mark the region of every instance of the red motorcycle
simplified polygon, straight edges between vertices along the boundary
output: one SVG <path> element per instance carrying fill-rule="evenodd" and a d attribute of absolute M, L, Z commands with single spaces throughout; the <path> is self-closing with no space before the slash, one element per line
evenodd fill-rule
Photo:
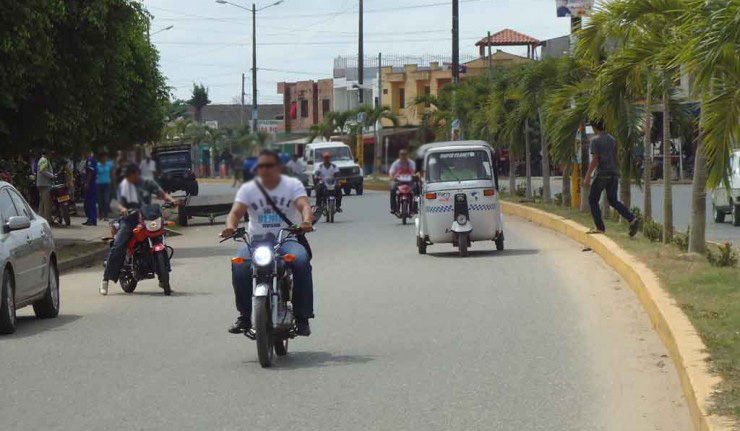
<path fill-rule="evenodd" d="M 410 175 L 398 175 L 396 178 L 396 207 L 398 210 L 395 215 L 401 219 L 403 224 L 407 224 L 407 220 L 411 218 L 417 214 L 417 205 L 414 190 L 415 190 L 416 180 L 414 176 Z"/>
<path fill-rule="evenodd" d="M 74 205 L 67 187 L 63 181 L 55 181 L 55 184 L 51 187 L 50 191 L 52 203 L 52 222 L 60 224 L 64 223 L 66 226 L 70 226 L 71 222 L 70 215 L 70 206 Z"/>
<path fill-rule="evenodd" d="M 165 226 L 173 226 L 174 222 L 164 221 L 162 206 L 156 204 L 145 206 L 138 210 L 129 210 L 128 219 L 138 217 L 139 223 L 133 230 L 132 236 L 127 245 L 127 253 L 119 278 L 120 285 L 125 293 L 133 293 L 139 281 L 145 279 L 152 279 L 156 276 L 165 295 L 171 295 L 169 276 L 171 269 L 170 262 L 174 253 L 173 248 L 167 245 L 165 239 L 166 235 Z M 111 222 L 111 234 L 114 239 L 120 225 L 119 221 Z"/>

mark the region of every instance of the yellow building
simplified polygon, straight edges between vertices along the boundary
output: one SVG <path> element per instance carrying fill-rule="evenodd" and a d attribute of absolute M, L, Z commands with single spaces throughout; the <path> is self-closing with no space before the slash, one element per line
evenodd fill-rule
<path fill-rule="evenodd" d="M 432 62 L 427 66 L 419 66 L 415 64 L 406 65 L 401 68 L 389 66 L 381 68 L 381 80 L 382 84 L 381 105 L 390 107 L 398 117 L 400 126 L 412 126 L 419 125 L 425 111 L 431 108 L 422 104 L 413 104 L 418 96 L 428 94 L 436 96 L 441 88 L 452 82 L 452 70 L 450 64 L 441 65 L 436 62 Z M 485 76 L 488 71 L 488 57 L 486 56 L 464 63 L 460 75 L 462 81 L 470 77 Z M 493 69 L 529 62 L 534 60 L 498 50 L 490 56 Z M 389 121 L 384 121 L 383 126 L 388 127 L 392 125 Z"/>

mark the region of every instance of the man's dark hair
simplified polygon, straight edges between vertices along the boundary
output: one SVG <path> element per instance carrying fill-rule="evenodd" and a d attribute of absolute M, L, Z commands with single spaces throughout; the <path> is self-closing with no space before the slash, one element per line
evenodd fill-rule
<path fill-rule="evenodd" d="M 283 163 L 279 155 L 276 151 L 268 149 L 264 149 L 260 151 L 259 156 L 260 157 L 265 156 L 274 158 L 275 162 L 279 165 Z"/>
<path fill-rule="evenodd" d="M 606 130 L 605 129 L 604 126 L 604 121 L 600 119 L 595 119 L 597 120 L 593 120 L 590 122 L 592 126 L 595 130 L 602 131 Z"/>
<path fill-rule="evenodd" d="M 128 162 L 123 168 L 123 174 L 124 176 L 128 176 L 133 174 L 139 172 L 139 168 L 135 163 L 131 162 Z"/>

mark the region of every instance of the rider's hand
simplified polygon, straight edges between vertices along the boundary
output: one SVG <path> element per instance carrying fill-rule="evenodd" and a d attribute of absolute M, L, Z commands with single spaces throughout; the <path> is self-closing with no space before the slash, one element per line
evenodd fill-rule
<path fill-rule="evenodd" d="M 304 233 L 307 233 L 312 231 L 313 229 L 313 225 L 312 223 L 308 221 L 305 221 L 301 223 L 300 228 Z"/>
<path fill-rule="evenodd" d="M 120 208 L 119 211 L 121 216 L 125 216 L 124 217 L 128 215 L 128 210 L 124 208 Z"/>
<path fill-rule="evenodd" d="M 220 236 L 224 238 L 228 238 L 233 236 L 235 232 L 235 229 L 226 227 L 223 231 L 222 231 Z"/>

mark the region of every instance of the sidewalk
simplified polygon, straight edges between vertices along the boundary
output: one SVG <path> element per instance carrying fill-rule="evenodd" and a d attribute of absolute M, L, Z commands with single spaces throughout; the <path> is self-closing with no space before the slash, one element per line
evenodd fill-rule
<path fill-rule="evenodd" d="M 110 236 L 110 229 L 107 221 L 99 221 L 97 226 L 82 226 L 86 218 L 72 215 L 71 226 L 53 227 L 52 232 L 59 260 L 59 269 L 63 272 L 76 266 L 89 266 L 101 264 L 108 250 L 108 245 L 102 238 Z M 83 214 L 83 211 L 78 211 L 78 214 Z"/>

